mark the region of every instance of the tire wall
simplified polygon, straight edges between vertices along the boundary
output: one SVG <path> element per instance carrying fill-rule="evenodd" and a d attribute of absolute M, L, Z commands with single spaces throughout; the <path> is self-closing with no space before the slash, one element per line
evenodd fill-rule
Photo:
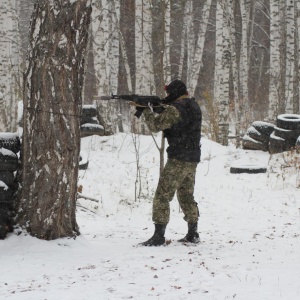
<path fill-rule="evenodd" d="M 13 199 L 18 187 L 18 183 L 16 181 L 16 174 L 19 167 L 19 154 L 21 146 L 20 141 L 18 134 L 14 133 L 0 133 L 0 239 L 4 239 L 6 237 L 7 233 L 12 231 L 12 219 L 14 206 Z"/>

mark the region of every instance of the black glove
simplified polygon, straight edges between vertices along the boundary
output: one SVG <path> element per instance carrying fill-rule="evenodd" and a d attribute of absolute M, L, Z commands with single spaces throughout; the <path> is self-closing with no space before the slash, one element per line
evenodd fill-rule
<path fill-rule="evenodd" d="M 146 107 L 141 107 L 137 106 L 136 109 L 136 111 L 134 115 L 138 118 L 140 118 L 140 117 L 142 114 L 145 108 Z"/>
<path fill-rule="evenodd" d="M 158 114 L 160 114 L 166 109 L 162 106 L 154 106 L 153 109 L 154 112 Z"/>

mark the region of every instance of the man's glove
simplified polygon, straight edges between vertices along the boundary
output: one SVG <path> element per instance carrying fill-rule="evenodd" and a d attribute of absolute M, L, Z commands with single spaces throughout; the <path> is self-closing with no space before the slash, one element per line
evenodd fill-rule
<path fill-rule="evenodd" d="M 145 108 L 146 107 L 141 107 L 137 106 L 136 109 L 136 111 L 134 115 L 138 118 L 140 118 L 140 117 L 142 114 Z"/>
<path fill-rule="evenodd" d="M 165 109 L 165 107 L 158 105 L 160 106 L 153 106 L 153 111 L 158 114 L 161 114 Z"/>

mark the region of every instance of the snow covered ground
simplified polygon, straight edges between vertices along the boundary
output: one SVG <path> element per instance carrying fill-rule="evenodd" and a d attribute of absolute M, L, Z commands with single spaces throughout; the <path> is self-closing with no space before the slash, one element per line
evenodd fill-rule
<path fill-rule="evenodd" d="M 280 154 L 272 156 L 261 151 L 246 151 L 232 147 L 224 147 L 203 138 L 202 143 L 202 161 L 198 167 L 195 194 L 200 210 L 199 232 L 202 242 L 195 246 L 182 245 L 176 241 L 185 235 L 187 227 L 175 198 L 171 204 L 171 219 L 166 232 L 168 245 L 160 247 L 135 247 L 139 242 L 143 242 L 153 234 L 153 225 L 151 219 L 151 203 L 158 179 L 159 154 L 151 137 L 118 134 L 110 137 L 87 137 L 82 140 L 82 152 L 89 160 L 89 169 L 80 171 L 79 184 L 83 187 L 82 194 L 98 199 L 100 203 L 79 199 L 78 204 L 89 210 L 78 207 L 78 221 L 82 235 L 74 239 L 63 239 L 52 241 L 44 241 L 22 234 L 13 233 L 0 243 L 0 299 L 36 300 L 68 299 L 72 300 L 95 299 L 198 299 L 273 299 L 295 300 L 300 298 L 300 189 L 296 188 L 296 170 L 291 157 Z M 264 174 L 230 174 L 230 165 L 255 163 L 267 166 L 269 170 Z M 140 180 L 137 180 L 137 166 L 140 172 Z"/>

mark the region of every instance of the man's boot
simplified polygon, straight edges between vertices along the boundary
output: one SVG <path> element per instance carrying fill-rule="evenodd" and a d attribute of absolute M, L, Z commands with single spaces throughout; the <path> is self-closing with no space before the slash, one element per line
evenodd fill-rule
<path fill-rule="evenodd" d="M 197 223 L 188 223 L 188 231 L 187 235 L 183 238 L 179 240 L 179 242 L 186 243 L 188 242 L 193 243 L 198 243 L 200 242 L 200 238 L 198 233 L 197 230 Z"/>
<path fill-rule="evenodd" d="M 155 224 L 155 231 L 152 237 L 148 240 L 146 242 L 140 243 L 140 245 L 145 246 L 159 246 L 164 244 L 165 243 L 165 239 L 164 234 L 165 234 L 166 224 Z"/>

